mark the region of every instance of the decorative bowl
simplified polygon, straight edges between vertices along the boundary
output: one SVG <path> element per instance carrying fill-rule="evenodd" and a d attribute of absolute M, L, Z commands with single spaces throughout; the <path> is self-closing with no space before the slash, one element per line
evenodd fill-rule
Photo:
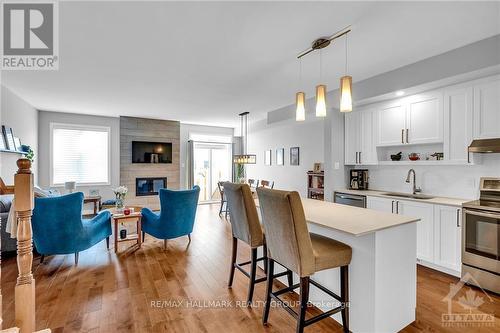
<path fill-rule="evenodd" d="M 409 155 L 409 160 L 414 161 L 420 160 L 420 154 L 416 153 L 412 153 L 410 154 Z"/>

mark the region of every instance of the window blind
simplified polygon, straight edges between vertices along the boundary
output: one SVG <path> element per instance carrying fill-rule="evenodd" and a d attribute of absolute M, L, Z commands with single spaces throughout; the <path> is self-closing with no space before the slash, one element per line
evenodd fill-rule
<path fill-rule="evenodd" d="M 110 129 L 106 127 L 97 127 L 56 124 L 52 124 L 52 181 L 52 185 L 58 185 L 63 184 L 68 181 L 74 181 L 78 184 L 109 184 L 109 135 Z"/>

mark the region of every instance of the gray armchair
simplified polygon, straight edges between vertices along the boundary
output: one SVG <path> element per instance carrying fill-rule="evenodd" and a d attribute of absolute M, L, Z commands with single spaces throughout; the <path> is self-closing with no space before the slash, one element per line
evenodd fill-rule
<path fill-rule="evenodd" d="M 0 195 L 0 202 L 1 236 L 1 247 L 2 255 L 9 254 L 7 253 L 11 252 L 15 253 L 17 249 L 17 243 L 16 239 L 10 237 L 10 234 L 6 232 L 6 225 L 9 213 L 12 203 L 13 195 Z"/>

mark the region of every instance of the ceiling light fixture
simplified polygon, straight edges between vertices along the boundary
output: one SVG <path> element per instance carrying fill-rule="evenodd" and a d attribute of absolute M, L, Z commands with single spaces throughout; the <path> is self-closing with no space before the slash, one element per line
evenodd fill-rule
<path fill-rule="evenodd" d="M 244 112 L 239 114 L 240 118 L 240 124 L 242 143 L 241 147 L 242 153 L 233 156 L 233 163 L 238 164 L 256 164 L 256 154 L 247 154 L 248 138 L 248 116 L 249 112 Z"/>
<path fill-rule="evenodd" d="M 345 75 L 340 80 L 340 112 L 348 112 L 352 111 L 352 77 L 347 74 L 347 36 L 346 39 Z M 322 78 L 322 58 L 321 49 L 329 46 L 331 42 L 347 34 L 351 31 L 351 27 L 349 26 L 328 37 L 322 37 L 317 39 L 312 43 L 311 47 L 298 54 L 297 57 L 299 60 L 303 57 L 316 50 L 320 50 L 320 57 L 319 61 L 320 73 L 320 83 Z M 327 92 L 325 84 L 319 83 L 316 87 L 316 117 L 326 117 L 326 96 Z M 299 91 L 296 95 L 296 120 L 301 121 L 305 119 L 305 93 Z M 304 117 L 301 116 L 303 111 Z"/>
<path fill-rule="evenodd" d="M 296 121 L 304 121 L 305 119 L 305 92 L 301 91 L 300 91 L 296 93 Z M 301 87 L 302 67 L 302 62 L 300 58 L 299 60 L 299 90 Z"/>
<path fill-rule="evenodd" d="M 347 33 L 345 36 L 345 74 L 340 80 L 340 112 L 352 112 L 352 77 L 347 74 L 348 49 L 347 38 Z"/>
<path fill-rule="evenodd" d="M 399 91 L 398 91 L 394 94 L 397 94 L 395 95 L 399 97 L 404 95 L 405 93 L 405 92 L 401 90 Z"/>

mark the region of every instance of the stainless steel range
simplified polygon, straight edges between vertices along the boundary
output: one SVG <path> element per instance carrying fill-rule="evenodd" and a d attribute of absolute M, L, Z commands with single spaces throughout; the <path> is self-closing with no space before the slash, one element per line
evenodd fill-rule
<path fill-rule="evenodd" d="M 463 204 L 462 256 L 462 277 L 469 273 L 473 276 L 479 286 L 496 293 L 500 293 L 500 178 L 481 178 L 480 187 L 480 199 Z M 476 284 L 474 281 L 470 280 L 469 283 Z"/>

